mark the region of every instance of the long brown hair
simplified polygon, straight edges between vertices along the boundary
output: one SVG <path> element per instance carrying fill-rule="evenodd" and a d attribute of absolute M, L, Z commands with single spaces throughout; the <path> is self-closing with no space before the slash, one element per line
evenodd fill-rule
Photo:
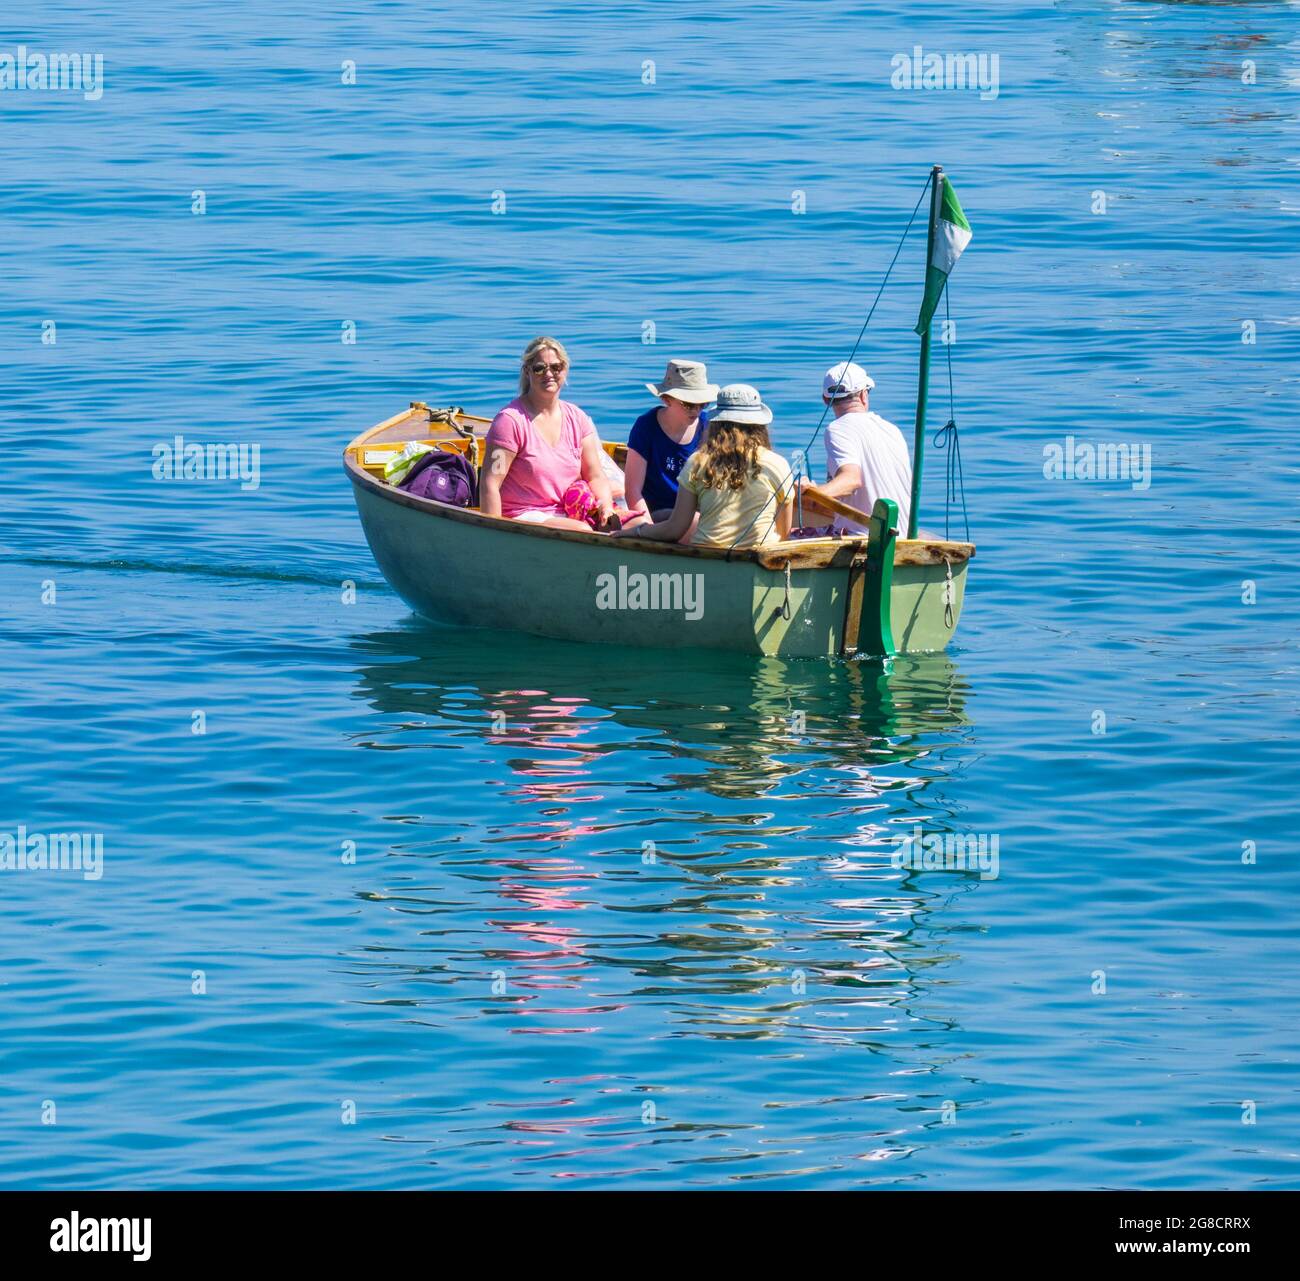
<path fill-rule="evenodd" d="M 758 456 L 760 449 L 771 449 L 769 432 L 765 425 L 733 422 L 726 419 L 708 423 L 705 436 L 697 451 L 697 475 L 706 488 L 738 491 L 759 474 Z"/>

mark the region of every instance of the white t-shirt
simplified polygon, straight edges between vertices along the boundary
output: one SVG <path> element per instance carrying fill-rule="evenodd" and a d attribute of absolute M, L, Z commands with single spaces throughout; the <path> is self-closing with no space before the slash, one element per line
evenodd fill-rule
<path fill-rule="evenodd" d="M 825 428 L 825 444 L 829 478 L 843 466 L 854 465 L 859 468 L 864 482 L 857 490 L 842 496 L 841 500 L 869 514 L 876 500 L 882 498 L 892 499 L 897 505 L 899 537 L 905 537 L 908 527 L 912 473 L 907 444 L 898 427 L 873 411 L 854 411 L 833 420 Z M 851 532 L 867 532 L 866 528 L 842 516 L 836 516 L 835 529 Z"/>

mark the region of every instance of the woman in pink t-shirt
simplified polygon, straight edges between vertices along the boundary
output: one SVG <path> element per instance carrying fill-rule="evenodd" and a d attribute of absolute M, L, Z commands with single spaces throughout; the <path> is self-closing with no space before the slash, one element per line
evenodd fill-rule
<path fill-rule="evenodd" d="M 564 347 L 554 338 L 534 338 L 522 355 L 519 396 L 495 416 L 488 432 L 480 485 L 480 511 L 485 514 L 591 533 L 591 524 L 565 515 L 564 495 L 577 481 L 585 481 L 595 499 L 598 527 L 607 527 L 615 510 L 610 486 L 600 460 L 601 449 L 593 422 L 583 410 L 559 398 L 570 364 Z"/>

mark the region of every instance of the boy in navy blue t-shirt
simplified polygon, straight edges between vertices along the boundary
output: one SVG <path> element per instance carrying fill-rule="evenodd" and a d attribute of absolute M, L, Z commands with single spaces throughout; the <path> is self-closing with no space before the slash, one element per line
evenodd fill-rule
<path fill-rule="evenodd" d="M 655 520 L 666 519 L 676 503 L 678 475 L 702 438 L 708 419 L 704 407 L 716 397 L 717 387 L 707 381 L 707 369 L 700 361 L 670 360 L 662 384 L 645 384 L 662 402 L 660 406 L 637 417 L 628 438 L 628 452 L 625 465 L 626 499 L 628 509 L 648 511 Z"/>

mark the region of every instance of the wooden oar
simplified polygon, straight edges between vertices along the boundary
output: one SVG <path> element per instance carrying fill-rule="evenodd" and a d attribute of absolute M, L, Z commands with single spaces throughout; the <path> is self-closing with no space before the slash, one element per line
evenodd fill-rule
<path fill-rule="evenodd" d="M 802 490 L 803 502 L 824 513 L 843 516 L 859 524 L 869 528 L 871 521 L 870 515 L 823 492 L 814 486 L 808 486 Z"/>

